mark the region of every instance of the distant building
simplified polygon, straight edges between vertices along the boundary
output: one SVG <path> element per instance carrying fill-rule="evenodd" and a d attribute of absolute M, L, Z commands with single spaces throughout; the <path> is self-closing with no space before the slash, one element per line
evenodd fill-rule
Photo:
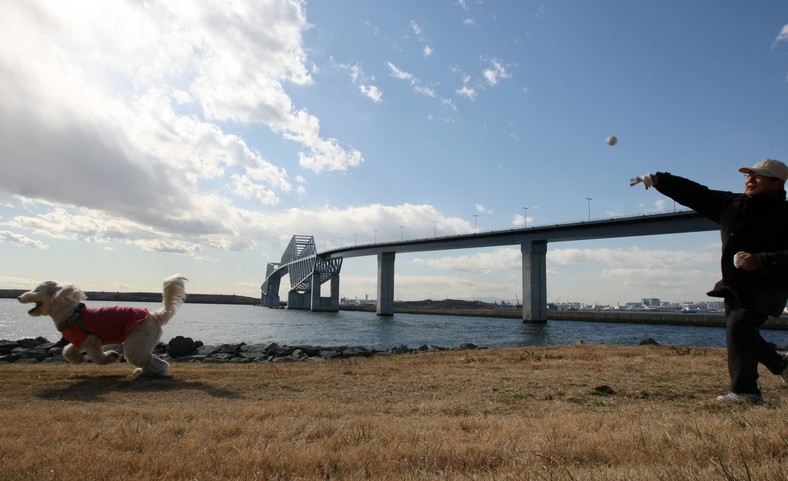
<path fill-rule="evenodd" d="M 661 302 L 659 298 L 643 298 L 642 300 L 642 304 L 644 307 L 653 308 L 657 308 L 661 307 Z"/>

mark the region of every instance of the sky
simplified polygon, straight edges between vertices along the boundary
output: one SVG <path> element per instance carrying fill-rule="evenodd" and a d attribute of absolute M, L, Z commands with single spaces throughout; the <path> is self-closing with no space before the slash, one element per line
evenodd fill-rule
<path fill-rule="evenodd" d="M 656 192 L 628 186 L 631 177 L 661 170 L 696 180 L 714 189 L 742 192 L 744 179 L 737 169 L 768 157 L 788 161 L 788 3 L 782 0 L 705 2 L 605 0 L 498 1 L 486 0 L 321 0 L 233 0 L 228 2 L 0 0 L 0 288 L 30 288 L 47 279 L 76 283 L 85 290 L 157 291 L 164 277 L 177 272 L 188 276 L 190 292 L 259 296 L 268 262 L 278 262 L 292 235 L 313 235 L 319 251 L 332 247 L 665 212 L 684 208 Z M 549 244 L 547 256 L 548 301 L 620 304 L 654 297 L 673 302 L 701 301 L 720 275 L 718 232 Z M 516 300 L 522 293 L 520 246 L 397 255 L 394 298 Z M 340 280 L 340 297 L 375 298 L 377 259 L 367 257 L 344 260 Z M 604 141 L 613 134 L 619 139 L 614 147 Z"/>

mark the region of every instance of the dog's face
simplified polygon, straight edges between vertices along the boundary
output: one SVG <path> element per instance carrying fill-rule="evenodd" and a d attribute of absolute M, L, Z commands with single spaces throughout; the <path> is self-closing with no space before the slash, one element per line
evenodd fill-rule
<path fill-rule="evenodd" d="M 60 284 L 55 281 L 45 281 L 40 284 L 34 289 L 24 293 L 17 298 L 22 303 L 35 303 L 34 307 L 28 311 L 28 315 L 35 316 L 53 315 L 63 308 L 67 308 L 85 299 L 84 293 L 71 284 Z"/>

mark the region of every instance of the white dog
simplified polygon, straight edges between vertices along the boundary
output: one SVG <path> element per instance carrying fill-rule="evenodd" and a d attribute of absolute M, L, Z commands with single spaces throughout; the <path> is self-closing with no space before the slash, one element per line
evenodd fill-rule
<path fill-rule="evenodd" d="M 82 353 L 86 352 L 96 364 L 107 364 L 119 361 L 120 355 L 114 351 L 103 351 L 103 345 L 123 343 L 125 356 L 129 363 L 137 367 L 135 374 L 154 376 L 167 376 L 169 364 L 151 354 L 162 334 L 162 326 L 170 320 L 186 297 L 185 286 L 186 278 L 176 274 L 163 280 L 163 308 L 153 312 L 143 308 L 120 306 L 88 308 L 81 302 L 86 299 L 85 293 L 72 284 L 60 284 L 55 281 L 45 281 L 32 290 L 19 296 L 20 303 L 36 303 L 35 307 L 28 312 L 32 316 L 49 315 L 54 321 L 57 328 L 70 343 L 63 350 L 62 355 L 69 363 L 83 363 Z"/>

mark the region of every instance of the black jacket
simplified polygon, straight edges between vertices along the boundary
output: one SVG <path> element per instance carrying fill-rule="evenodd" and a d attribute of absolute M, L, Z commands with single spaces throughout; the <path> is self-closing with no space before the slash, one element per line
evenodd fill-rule
<path fill-rule="evenodd" d="M 660 172 L 656 174 L 658 181 L 655 188 L 663 194 L 720 224 L 722 245 L 721 268 L 722 278 L 707 295 L 728 298 L 739 306 L 777 317 L 782 313 L 788 298 L 788 204 L 785 190 L 757 196 L 751 198 L 744 194 L 713 190 L 682 177 Z M 737 251 L 751 252 L 761 261 L 762 267 L 753 271 L 735 268 L 733 258 Z"/>

